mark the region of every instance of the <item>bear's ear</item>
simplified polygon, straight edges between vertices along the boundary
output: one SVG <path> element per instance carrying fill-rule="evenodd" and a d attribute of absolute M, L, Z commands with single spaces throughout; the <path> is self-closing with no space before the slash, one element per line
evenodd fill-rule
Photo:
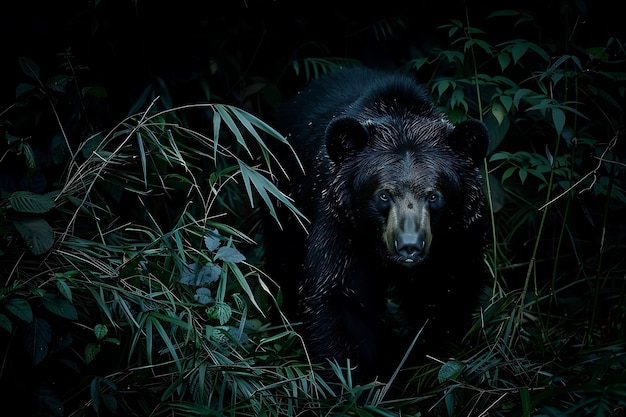
<path fill-rule="evenodd" d="M 485 157 L 487 152 L 489 140 L 487 128 L 481 121 L 474 119 L 468 119 L 456 125 L 448 138 L 448 142 L 452 149 L 463 156 L 467 157 L 476 165 L 480 164 Z"/>
<path fill-rule="evenodd" d="M 328 154 L 333 161 L 337 163 L 344 161 L 348 157 L 365 147 L 368 141 L 369 134 L 366 128 L 356 119 L 349 117 L 339 117 L 331 121 L 327 127 L 325 134 L 325 141 Z"/>

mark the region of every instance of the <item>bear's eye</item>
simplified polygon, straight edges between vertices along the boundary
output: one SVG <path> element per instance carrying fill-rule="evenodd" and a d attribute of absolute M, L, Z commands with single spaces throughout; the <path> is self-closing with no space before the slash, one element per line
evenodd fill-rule
<path fill-rule="evenodd" d="M 430 204 L 431 209 L 436 209 L 440 208 L 443 204 L 443 197 L 440 192 L 434 191 L 428 195 L 427 199 L 429 206 Z"/>
<path fill-rule="evenodd" d="M 379 195 L 379 199 L 383 202 L 388 202 L 389 200 L 389 195 L 385 192 L 381 192 Z"/>

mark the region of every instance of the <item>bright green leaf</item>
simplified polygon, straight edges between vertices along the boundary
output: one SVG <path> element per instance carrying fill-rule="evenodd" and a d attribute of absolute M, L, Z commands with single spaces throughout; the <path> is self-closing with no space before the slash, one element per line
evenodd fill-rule
<path fill-rule="evenodd" d="M 498 102 L 493 102 L 491 111 L 494 116 L 499 124 L 501 124 L 505 117 L 506 117 L 507 113 L 503 105 Z"/>
<path fill-rule="evenodd" d="M 107 334 L 108 333 L 108 329 L 106 325 L 102 324 L 97 324 L 94 328 L 94 333 L 96 337 L 98 340 L 102 340 Z"/>

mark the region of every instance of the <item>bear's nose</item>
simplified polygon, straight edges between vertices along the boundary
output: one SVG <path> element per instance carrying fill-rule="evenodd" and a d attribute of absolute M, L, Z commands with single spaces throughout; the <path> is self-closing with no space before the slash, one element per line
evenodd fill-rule
<path fill-rule="evenodd" d="M 425 247 L 425 242 L 423 238 L 417 233 L 400 233 L 395 243 L 396 249 L 399 255 L 408 258 L 415 258 L 423 252 Z"/>

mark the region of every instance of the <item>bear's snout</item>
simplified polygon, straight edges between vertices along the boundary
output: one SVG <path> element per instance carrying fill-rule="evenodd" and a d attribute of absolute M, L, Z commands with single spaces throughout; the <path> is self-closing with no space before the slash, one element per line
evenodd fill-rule
<path fill-rule="evenodd" d="M 395 248 L 397 253 L 402 256 L 407 258 L 407 262 L 412 262 L 410 258 L 415 258 L 421 255 L 425 250 L 425 240 L 423 236 L 419 233 L 400 233 L 395 243 Z"/>
<path fill-rule="evenodd" d="M 427 204 L 421 202 L 417 199 L 406 196 L 398 199 L 391 207 L 388 215 L 386 229 L 383 238 L 386 243 L 387 249 L 394 261 L 408 267 L 416 265 L 425 259 L 428 254 L 432 238 L 430 226 L 430 215 Z"/>

